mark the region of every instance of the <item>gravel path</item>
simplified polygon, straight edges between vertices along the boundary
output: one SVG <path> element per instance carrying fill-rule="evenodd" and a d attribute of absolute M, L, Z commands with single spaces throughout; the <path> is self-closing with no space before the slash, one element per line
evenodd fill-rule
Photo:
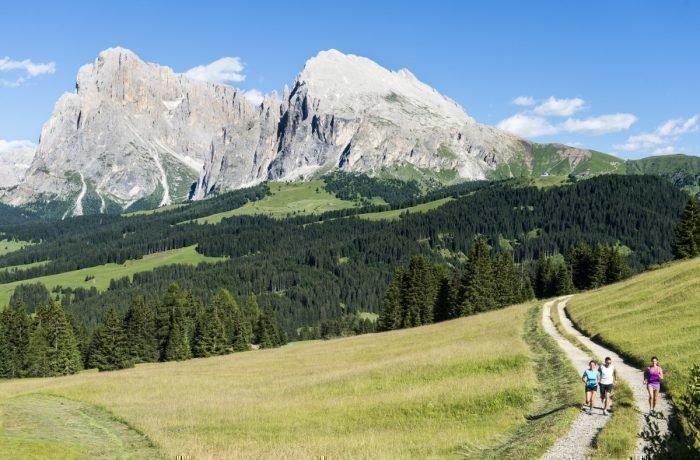
<path fill-rule="evenodd" d="M 590 458 L 590 450 L 593 442 L 597 435 L 610 418 L 609 416 L 604 416 L 600 407 L 600 401 L 597 400 L 592 415 L 588 415 L 588 411 L 582 411 L 572 425 L 568 433 L 563 437 L 542 457 L 549 460 L 562 459 L 583 459 Z M 566 354 L 576 369 L 582 373 L 588 366 L 590 359 L 585 352 L 576 347 L 562 336 L 556 329 L 550 315 L 550 310 L 555 301 L 551 301 L 544 304 L 542 320 L 545 331 L 554 338 Z M 585 399 L 582 383 L 581 386 L 581 402 L 583 406 Z"/>
<path fill-rule="evenodd" d="M 646 387 L 642 384 L 643 378 L 643 371 L 625 363 L 619 355 L 608 349 L 594 342 L 580 332 L 574 327 L 565 311 L 566 304 L 570 298 L 570 295 L 558 304 L 560 318 L 565 331 L 574 336 L 593 352 L 595 356 L 603 359 L 609 356 L 613 360 L 613 364 L 617 370 L 619 378 L 627 382 L 633 392 L 639 418 L 640 428 L 646 425 L 644 417 L 649 411 L 648 394 Z M 665 393 L 660 393 L 660 398 L 657 402 L 656 411 L 668 416 L 674 409 L 671 401 L 667 398 Z M 638 437 L 635 458 L 642 458 L 645 441 Z M 658 426 L 662 434 L 668 433 L 668 426 L 666 418 L 657 418 Z"/>

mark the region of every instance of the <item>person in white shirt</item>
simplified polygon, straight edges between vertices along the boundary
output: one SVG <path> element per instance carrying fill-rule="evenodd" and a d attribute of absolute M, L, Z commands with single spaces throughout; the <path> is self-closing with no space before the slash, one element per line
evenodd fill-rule
<path fill-rule="evenodd" d="M 614 384 L 617 384 L 617 372 L 613 365 L 610 357 L 605 357 L 604 365 L 599 368 L 600 379 L 599 383 L 601 398 L 603 402 L 603 414 L 607 416 L 610 411 L 608 409 L 611 402 L 611 396 Z"/>

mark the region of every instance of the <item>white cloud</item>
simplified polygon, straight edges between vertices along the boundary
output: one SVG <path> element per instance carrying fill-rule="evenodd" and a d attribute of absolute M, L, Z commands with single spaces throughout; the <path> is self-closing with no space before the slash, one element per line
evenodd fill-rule
<path fill-rule="evenodd" d="M 44 63 L 35 63 L 28 59 L 21 61 L 12 60 L 8 57 L 0 58 L 0 72 L 19 72 L 19 76 L 12 80 L 8 80 L 0 79 L 0 85 L 15 87 L 20 85 L 29 79 L 42 75 L 49 74 L 54 74 L 56 66 L 54 62 Z"/>
<path fill-rule="evenodd" d="M 582 98 L 558 99 L 552 96 L 543 103 L 533 109 L 533 112 L 538 115 L 545 116 L 569 116 L 585 107 L 585 102 Z"/>
<path fill-rule="evenodd" d="M 245 65 L 239 57 L 224 57 L 206 65 L 200 65 L 186 71 L 184 75 L 191 79 L 203 81 L 220 83 L 231 82 L 237 83 L 244 81 L 246 77 L 243 73 Z"/>
<path fill-rule="evenodd" d="M 244 97 L 254 104 L 257 105 L 261 104 L 264 98 L 264 94 L 260 91 L 256 89 L 253 89 L 246 91 L 243 93 Z"/>
<path fill-rule="evenodd" d="M 27 140 L 17 140 L 9 141 L 0 139 L 0 155 L 3 155 L 16 152 L 26 152 L 31 151 L 32 153 L 35 149 L 37 145 L 32 142 Z"/>
<path fill-rule="evenodd" d="M 520 113 L 499 122 L 497 126 L 499 128 L 521 136 L 529 138 L 556 134 L 564 132 L 571 133 L 580 133 L 598 135 L 625 130 L 629 128 L 637 119 L 635 115 L 622 113 L 606 115 L 584 119 L 578 119 L 570 118 L 561 123 L 555 124 L 548 122 L 545 118 L 527 113 Z"/>
<path fill-rule="evenodd" d="M 536 104 L 536 102 L 534 98 L 530 96 L 520 96 L 515 98 L 512 102 L 513 104 L 521 106 L 531 106 Z"/>
<path fill-rule="evenodd" d="M 586 133 L 595 135 L 599 135 L 627 130 L 637 121 L 637 117 L 632 114 L 626 113 L 617 113 L 582 119 L 577 119 L 569 118 L 560 125 L 561 131 L 579 133 Z"/>
<path fill-rule="evenodd" d="M 665 146 L 667 147 L 659 148 L 655 149 L 652 153 L 653 156 L 670 155 L 676 153 L 675 147 L 671 146 Z"/>
<path fill-rule="evenodd" d="M 635 135 L 629 136 L 625 144 L 617 145 L 613 146 L 617 149 L 629 152 L 654 149 L 655 152 L 667 150 L 672 142 L 676 140 L 681 136 L 688 133 L 697 131 L 700 127 L 698 122 L 700 121 L 700 116 L 696 114 L 686 120 L 679 118 L 669 120 L 658 126 L 654 132 L 645 132 Z M 665 145 L 666 147 L 660 148 Z"/>
<path fill-rule="evenodd" d="M 544 118 L 530 115 L 524 113 L 520 113 L 512 116 L 499 122 L 497 126 L 498 128 L 523 137 L 535 137 L 557 133 L 558 129 L 553 125 L 547 122 Z"/>

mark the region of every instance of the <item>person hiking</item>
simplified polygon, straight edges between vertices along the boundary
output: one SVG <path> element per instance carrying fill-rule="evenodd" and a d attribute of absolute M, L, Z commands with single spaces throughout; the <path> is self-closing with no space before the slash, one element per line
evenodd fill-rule
<path fill-rule="evenodd" d="M 608 415 L 610 411 L 609 410 L 613 388 L 617 383 L 617 372 L 614 366 L 612 366 L 612 361 L 610 357 L 606 357 L 604 361 L 604 365 L 599 367 L 600 380 L 599 378 L 600 394 L 603 405 L 603 415 Z"/>
<path fill-rule="evenodd" d="M 589 408 L 587 413 L 592 416 L 592 410 L 595 400 L 595 396 L 598 389 L 598 383 L 600 379 L 600 375 L 597 369 L 597 364 L 595 360 L 591 360 L 589 363 L 589 368 L 584 371 L 582 375 L 582 380 L 585 385 L 586 404 Z"/>
<path fill-rule="evenodd" d="M 659 365 L 657 357 L 655 356 L 651 358 L 651 365 L 645 370 L 643 383 L 647 388 L 649 396 L 649 404 L 650 410 L 649 415 L 653 415 L 657 414 L 655 409 L 659 394 L 661 381 L 664 379 L 663 370 Z"/>

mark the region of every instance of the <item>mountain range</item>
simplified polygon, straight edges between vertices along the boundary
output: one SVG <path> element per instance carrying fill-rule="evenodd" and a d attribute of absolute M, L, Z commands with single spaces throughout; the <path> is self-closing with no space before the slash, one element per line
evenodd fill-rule
<path fill-rule="evenodd" d="M 195 81 L 164 66 L 144 62 L 130 50 L 113 48 L 101 52 L 94 63 L 84 65 L 78 72 L 75 90 L 60 97 L 49 120 L 45 123 L 30 166 L 0 179 L 0 201 L 17 207 L 48 207 L 65 216 L 161 206 L 253 185 L 268 180 L 301 180 L 319 176 L 334 170 L 440 183 L 549 174 L 582 176 L 608 172 L 643 173 L 646 168 L 603 153 L 556 144 L 537 144 L 475 121 L 459 105 L 422 82 L 406 69 L 391 71 L 366 58 L 327 50 L 308 60 L 293 84 L 280 95 L 274 92 L 256 104 L 243 91 L 224 84 Z M 700 177 L 700 161 L 683 155 L 680 185 L 694 187 Z M 671 175 L 666 159 L 658 159 L 655 173 Z"/>

